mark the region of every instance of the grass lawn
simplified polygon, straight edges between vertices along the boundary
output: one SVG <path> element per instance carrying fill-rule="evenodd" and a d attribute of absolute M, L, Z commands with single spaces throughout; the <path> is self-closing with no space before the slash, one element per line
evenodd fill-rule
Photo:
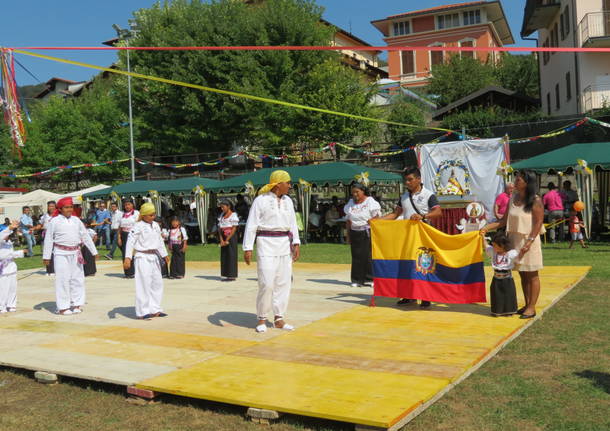
<path fill-rule="evenodd" d="M 567 250 L 565 245 L 549 245 L 544 248 L 545 265 L 592 265 L 593 269 L 587 278 L 525 332 L 479 370 L 405 427 L 407 431 L 426 430 L 610 430 L 610 254 L 610 243 L 596 243 L 586 250 L 578 248 Z M 163 395 L 160 402 L 142 407 L 125 402 L 124 388 L 67 379 L 58 386 L 46 386 L 36 383 L 28 372 L 0 368 L 0 430 L 93 430 L 97 431 L 138 430 L 260 430 L 261 426 L 246 422 L 242 408 Z M 302 254 L 304 262 L 350 263 L 349 246 L 332 244 L 311 244 L 303 246 Z M 350 425 L 287 416 L 268 428 L 272 430 L 352 430 Z M 218 260 L 218 246 L 190 246 L 188 260 Z M 30 259 L 19 259 L 20 269 L 41 265 L 40 256 Z"/>

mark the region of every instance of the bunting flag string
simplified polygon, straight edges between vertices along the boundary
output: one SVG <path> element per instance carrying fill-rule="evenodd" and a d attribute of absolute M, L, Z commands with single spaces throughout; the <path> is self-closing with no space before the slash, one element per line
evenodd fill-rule
<path fill-rule="evenodd" d="M 275 160 L 296 160 L 308 155 L 313 155 L 328 151 L 335 154 L 338 147 L 351 151 L 357 152 L 367 157 L 386 157 L 398 155 L 415 149 L 416 145 L 392 151 L 370 151 L 336 142 L 332 142 L 320 148 L 303 152 L 299 155 L 284 155 L 256 154 L 246 150 L 241 150 L 233 154 L 213 160 L 193 163 L 176 164 L 156 162 L 135 158 L 136 162 L 140 165 L 162 167 L 172 169 L 193 168 L 203 166 L 218 166 L 229 160 L 242 156 L 255 160 L 261 160 L 268 158 Z M 127 162 L 129 158 L 101 162 L 72 165 L 63 165 L 50 168 L 37 172 L 20 174 L 14 173 L 0 173 L 0 177 L 19 178 L 37 177 L 60 173 L 66 170 L 74 169 L 98 167 Z M 507 141 L 512 144 L 534 142 L 540 139 L 552 137 L 567 133 L 585 124 L 596 125 L 610 129 L 610 124 L 590 117 L 586 117 L 578 121 L 562 128 L 534 137 L 514 139 Z M 423 145 L 438 143 L 443 139 L 453 134 L 453 132 L 448 132 L 443 135 Z"/>
<path fill-rule="evenodd" d="M 10 131 L 15 150 L 21 159 L 21 148 L 24 147 L 26 140 L 26 133 L 21 112 L 23 111 L 19 102 L 18 89 L 15 77 L 15 59 L 12 51 L 4 49 L 0 49 L 0 105 L 2 108 L 4 120 Z"/>

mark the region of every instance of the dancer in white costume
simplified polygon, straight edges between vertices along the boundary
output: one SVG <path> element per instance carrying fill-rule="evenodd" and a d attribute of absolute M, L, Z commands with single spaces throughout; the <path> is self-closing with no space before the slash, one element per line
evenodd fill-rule
<path fill-rule="evenodd" d="M 72 198 L 68 197 L 59 200 L 53 217 L 47 226 L 43 249 L 43 262 L 48 267 L 52 254 L 56 277 L 55 281 L 57 313 L 63 315 L 82 313 L 81 307 L 85 304 L 85 284 L 83 266 L 84 262 L 81 251 L 81 245 L 85 245 L 97 260 L 98 256 L 96 248 L 84 225 L 78 217 L 72 216 L 73 210 Z"/>
<path fill-rule="evenodd" d="M 150 203 L 145 203 L 140 208 L 139 219 L 129 234 L 126 245 L 124 265 L 124 269 L 131 268 L 133 258 L 135 271 L 136 293 L 135 309 L 138 318 L 148 320 L 154 317 L 167 317 L 161 307 L 161 303 L 163 295 L 163 280 L 161 270 L 161 261 L 164 260 L 169 265 L 169 257 L 161 233 L 161 229 L 155 221 L 155 206 Z"/>
<path fill-rule="evenodd" d="M 24 258 L 24 250 L 14 251 L 12 242 L 8 238 L 19 225 L 19 221 L 12 221 L 8 227 L 0 233 L 0 313 L 12 312 L 16 312 L 17 296 L 17 266 L 14 261 L 15 258 Z"/>
<path fill-rule="evenodd" d="M 243 246 L 245 262 L 249 265 L 252 258 L 252 252 L 255 240 L 257 249 L 257 269 L 259 290 L 257 298 L 257 308 L 258 324 L 256 328 L 256 332 L 265 332 L 268 313 L 272 311 L 274 315 L 274 326 L 279 329 L 290 330 L 294 329 L 292 325 L 285 323 L 284 317 L 288 304 L 292 280 L 292 263 L 298 259 L 300 254 L 300 242 L 293 203 L 288 194 L 291 187 L 291 179 L 287 171 L 277 170 L 272 173 L 268 184 L 260 189 L 259 195 L 254 201 L 250 210 L 245 230 Z"/>

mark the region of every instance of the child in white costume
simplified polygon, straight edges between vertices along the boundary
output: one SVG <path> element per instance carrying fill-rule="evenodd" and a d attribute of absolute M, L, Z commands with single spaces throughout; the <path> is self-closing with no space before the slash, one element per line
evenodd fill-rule
<path fill-rule="evenodd" d="M 0 233 L 0 313 L 12 312 L 16 312 L 17 292 L 17 266 L 14 261 L 15 258 L 24 258 L 24 250 L 14 251 L 12 241 L 7 239 L 19 225 L 18 221 L 13 221 L 7 228 Z"/>
<path fill-rule="evenodd" d="M 168 315 L 162 312 L 161 304 L 163 293 L 163 282 L 161 268 L 161 259 L 165 260 L 166 265 L 170 261 L 164 243 L 159 225 L 155 221 L 155 209 L 153 204 L 147 202 L 141 206 L 139 220 L 134 226 L 127 239 L 124 264 L 125 269 L 130 268 L 133 258 L 135 270 L 136 294 L 135 306 L 137 318 L 147 320 L 153 317 L 164 317 Z"/>
<path fill-rule="evenodd" d="M 73 211 L 73 205 L 72 198 L 68 197 L 60 199 L 57 203 L 57 208 L 51 220 L 48 224 L 43 247 L 43 261 L 45 265 L 49 265 L 52 254 L 56 276 L 55 281 L 57 314 L 66 315 L 81 313 L 81 308 L 85 303 L 84 261 L 81 250 L 82 245 L 86 246 L 97 260 L 97 250 L 82 221 L 77 217 L 72 215 Z"/>

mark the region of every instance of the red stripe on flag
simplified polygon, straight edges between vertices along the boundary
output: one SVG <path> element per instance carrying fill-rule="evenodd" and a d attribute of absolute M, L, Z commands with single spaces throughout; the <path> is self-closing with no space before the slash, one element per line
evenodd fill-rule
<path fill-rule="evenodd" d="M 416 299 L 445 303 L 469 303 L 486 302 L 486 292 L 485 283 L 481 282 L 466 284 L 456 284 L 431 282 L 420 280 L 390 279 L 386 278 L 374 278 L 374 296 Z"/>

